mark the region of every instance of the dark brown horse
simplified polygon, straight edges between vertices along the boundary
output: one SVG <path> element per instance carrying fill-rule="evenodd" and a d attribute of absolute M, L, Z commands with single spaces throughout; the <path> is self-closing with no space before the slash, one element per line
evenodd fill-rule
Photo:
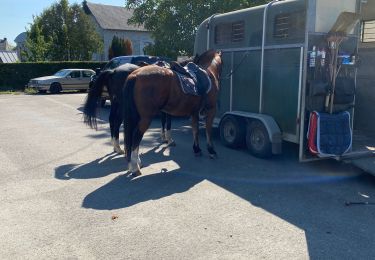
<path fill-rule="evenodd" d="M 206 126 L 207 148 L 211 158 L 216 157 L 216 153 L 214 149 L 211 137 L 212 125 L 216 110 L 216 101 L 219 89 L 219 80 L 222 64 L 221 53 L 213 50 L 210 50 L 195 58 L 193 62 L 206 71 L 211 83 L 211 88 L 209 92 L 203 96 L 190 95 L 183 92 L 180 86 L 179 80 L 175 73 L 169 69 L 158 67 L 153 65 L 140 68 L 131 73 L 126 82 L 124 97 L 125 104 L 124 109 L 126 126 L 125 127 L 125 143 L 130 172 L 134 175 L 141 175 L 140 169 L 139 146 L 144 134 L 149 127 L 153 117 L 162 111 L 174 116 L 191 116 L 194 143 L 193 148 L 195 154 L 200 156 L 201 152 L 198 139 L 198 128 L 199 112 L 204 109 L 206 116 Z"/>
<path fill-rule="evenodd" d="M 142 66 L 146 66 L 150 64 L 142 62 L 139 66 L 128 63 L 122 65 L 112 70 L 108 70 L 101 72 L 94 82 L 90 89 L 86 99 L 83 112 L 84 114 L 84 122 L 92 128 L 97 129 L 97 113 L 98 103 L 100 102 L 104 86 L 107 88 L 111 103 L 109 119 L 111 135 L 111 141 L 114 151 L 120 154 L 124 153 L 120 146 L 119 139 L 119 133 L 120 127 L 123 122 L 123 109 L 120 108 L 124 98 L 122 97 L 124 84 L 129 74 Z M 169 115 L 162 113 L 162 120 L 161 136 L 162 142 L 165 142 L 169 145 L 174 145 L 174 141 L 171 137 L 171 119 Z M 167 121 L 166 129 L 164 128 Z"/>

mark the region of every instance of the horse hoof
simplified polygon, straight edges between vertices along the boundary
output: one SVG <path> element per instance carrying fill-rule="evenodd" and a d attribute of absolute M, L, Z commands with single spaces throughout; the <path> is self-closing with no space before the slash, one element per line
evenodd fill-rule
<path fill-rule="evenodd" d="M 136 171 L 131 173 L 132 178 L 133 177 L 136 177 L 142 175 L 141 171 L 139 170 Z"/>

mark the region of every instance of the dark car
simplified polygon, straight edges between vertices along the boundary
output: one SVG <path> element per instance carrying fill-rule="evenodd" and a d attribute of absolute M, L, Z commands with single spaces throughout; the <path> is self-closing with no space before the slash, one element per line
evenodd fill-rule
<path fill-rule="evenodd" d="M 98 75 L 102 72 L 108 70 L 114 69 L 124 64 L 129 63 L 137 65 L 140 63 L 144 62 L 150 64 L 152 64 L 158 61 L 167 61 L 167 62 L 171 61 L 169 58 L 153 56 L 141 55 L 134 55 L 130 56 L 121 56 L 113 58 L 102 68 L 104 69 L 98 69 L 96 70 L 96 74 L 91 77 L 90 86 L 91 87 L 95 80 Z M 106 100 L 109 100 L 109 96 L 106 87 L 103 92 L 101 103 L 102 107 L 103 105 L 104 107 Z"/>

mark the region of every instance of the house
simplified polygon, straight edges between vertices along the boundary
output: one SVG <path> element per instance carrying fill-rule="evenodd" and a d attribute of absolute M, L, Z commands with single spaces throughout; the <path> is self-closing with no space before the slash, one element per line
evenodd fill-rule
<path fill-rule="evenodd" d="M 125 39 L 129 39 L 132 43 L 133 49 L 133 55 L 140 55 L 144 54 L 144 47 L 153 43 L 150 32 L 146 30 L 143 26 L 137 26 L 128 24 L 128 20 L 132 17 L 133 11 L 123 7 L 91 3 L 84 0 L 83 4 L 83 8 L 86 14 L 90 16 L 94 23 L 97 31 L 103 40 L 104 46 L 103 53 L 93 55 L 93 60 L 101 61 L 108 60 L 108 50 L 112 42 L 113 36 Z"/>
<path fill-rule="evenodd" d="M 0 63 L 14 63 L 19 61 L 18 56 L 16 51 L 10 51 L 0 50 Z"/>
<path fill-rule="evenodd" d="M 16 50 L 19 58 L 20 56 L 22 61 L 22 52 L 26 50 L 25 41 L 26 43 L 27 34 L 26 32 L 22 32 L 16 37 L 14 41 L 15 41 L 16 45 Z"/>
<path fill-rule="evenodd" d="M 3 38 L 5 39 L 0 39 L 0 51 L 7 51 L 9 48 L 10 47 L 8 43 L 7 38 Z"/>
<path fill-rule="evenodd" d="M 12 51 L 8 50 L 12 47 L 8 44 L 7 38 L 3 38 L 5 39 L 0 39 L 0 63 L 11 63 L 18 62 L 19 60 L 18 56 L 16 51 Z"/>

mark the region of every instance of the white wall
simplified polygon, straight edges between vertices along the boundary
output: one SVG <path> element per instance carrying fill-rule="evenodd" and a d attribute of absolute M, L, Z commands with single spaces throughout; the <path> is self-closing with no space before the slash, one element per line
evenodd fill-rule
<path fill-rule="evenodd" d="M 316 0 L 316 12 L 315 31 L 325 33 L 329 32 L 332 27 L 336 21 L 340 13 L 345 11 L 352 12 L 356 12 L 356 0 Z"/>

